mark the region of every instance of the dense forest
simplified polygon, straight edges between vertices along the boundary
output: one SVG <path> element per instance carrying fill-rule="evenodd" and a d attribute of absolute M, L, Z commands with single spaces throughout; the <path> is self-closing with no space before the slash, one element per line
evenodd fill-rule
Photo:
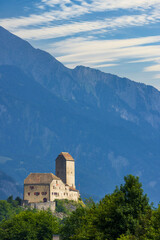
<path fill-rule="evenodd" d="M 11 196 L 6 200 L 0 200 L 0 240 L 51 240 L 54 233 L 55 234 L 59 234 L 62 240 L 145 240 L 149 239 L 156 240 L 160 240 L 160 204 L 157 209 L 150 203 L 147 195 L 143 193 L 142 185 L 139 181 L 139 178 L 129 175 L 124 178 L 124 184 L 121 184 L 120 187 L 116 187 L 112 194 L 107 194 L 99 203 L 95 203 L 92 199 L 85 199 L 85 204 L 77 204 L 74 211 L 69 211 L 63 201 L 58 201 L 56 211 L 59 212 L 61 211 L 65 213 L 62 219 L 52 214 L 50 210 L 46 211 L 40 211 L 31 209 L 27 209 L 21 206 L 19 197 L 14 200 Z"/>

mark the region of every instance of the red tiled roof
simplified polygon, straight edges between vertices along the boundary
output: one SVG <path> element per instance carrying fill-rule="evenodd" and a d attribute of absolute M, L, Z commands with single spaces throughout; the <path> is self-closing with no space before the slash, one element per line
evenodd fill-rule
<path fill-rule="evenodd" d="M 68 190 L 73 191 L 80 192 L 78 190 L 73 187 L 68 188 L 70 189 Z"/>
<path fill-rule="evenodd" d="M 69 160 L 74 161 L 73 157 L 67 152 L 62 152 L 58 155 L 62 156 L 67 160 Z"/>

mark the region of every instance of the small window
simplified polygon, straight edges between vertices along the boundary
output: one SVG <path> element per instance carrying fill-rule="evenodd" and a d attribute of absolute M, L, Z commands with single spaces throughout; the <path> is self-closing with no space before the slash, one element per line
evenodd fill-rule
<path fill-rule="evenodd" d="M 54 195 L 58 195 L 57 192 L 54 192 Z"/>
<path fill-rule="evenodd" d="M 31 191 L 33 188 L 34 190 L 34 186 L 30 186 Z"/>
<path fill-rule="evenodd" d="M 41 192 L 42 195 L 47 195 L 47 192 Z"/>
<path fill-rule="evenodd" d="M 38 192 L 34 192 L 34 196 L 35 195 L 37 196 L 41 194 Z"/>
<path fill-rule="evenodd" d="M 28 192 L 28 196 L 30 196 L 30 192 Z"/>

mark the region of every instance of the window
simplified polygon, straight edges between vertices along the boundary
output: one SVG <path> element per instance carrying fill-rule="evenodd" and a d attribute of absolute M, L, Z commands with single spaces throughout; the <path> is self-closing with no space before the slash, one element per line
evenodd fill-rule
<path fill-rule="evenodd" d="M 41 192 L 42 195 L 47 195 L 47 192 Z"/>
<path fill-rule="evenodd" d="M 37 196 L 41 194 L 38 192 L 34 192 L 34 196 L 35 195 Z"/>
<path fill-rule="evenodd" d="M 31 191 L 33 188 L 34 190 L 34 186 L 30 186 Z"/>
<path fill-rule="evenodd" d="M 56 192 L 54 192 L 54 195 L 58 195 L 58 193 Z"/>
<path fill-rule="evenodd" d="M 28 192 L 28 196 L 30 196 L 30 192 Z"/>

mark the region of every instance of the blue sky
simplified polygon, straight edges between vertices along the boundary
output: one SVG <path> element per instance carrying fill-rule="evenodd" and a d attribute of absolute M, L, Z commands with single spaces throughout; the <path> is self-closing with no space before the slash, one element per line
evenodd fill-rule
<path fill-rule="evenodd" d="M 112 73 L 123 77 L 127 77 L 135 81 L 142 82 L 146 84 L 153 85 L 160 90 L 160 0 L 77 0 L 73 1 L 69 0 L 9 0 L 0 0 L 0 25 L 22 38 L 28 40 L 35 48 L 40 48 L 49 52 L 66 66 L 72 68 L 78 65 L 82 65 L 92 67 L 102 71 Z"/>

